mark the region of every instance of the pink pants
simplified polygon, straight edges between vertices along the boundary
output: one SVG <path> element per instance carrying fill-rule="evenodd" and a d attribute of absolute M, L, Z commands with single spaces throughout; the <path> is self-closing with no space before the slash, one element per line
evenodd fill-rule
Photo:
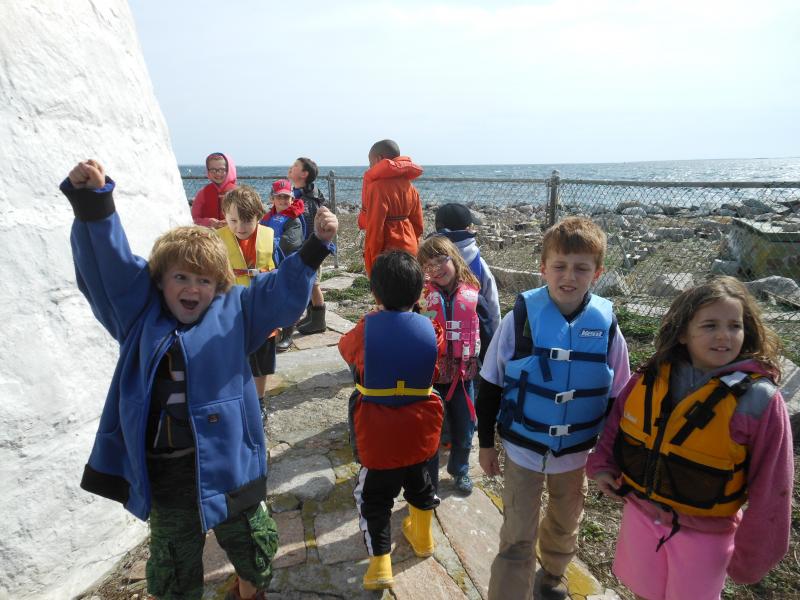
<path fill-rule="evenodd" d="M 726 576 L 726 569 L 734 549 L 734 533 L 711 533 L 682 528 L 656 551 L 659 538 L 668 536 L 671 530 L 671 523 L 654 522 L 632 503 L 626 502 L 624 509 L 612 571 L 632 592 L 648 600 L 719 600 Z"/>

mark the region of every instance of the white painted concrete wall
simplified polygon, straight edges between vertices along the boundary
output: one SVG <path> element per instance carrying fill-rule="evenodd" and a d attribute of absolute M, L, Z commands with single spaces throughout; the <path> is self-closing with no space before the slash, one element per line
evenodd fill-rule
<path fill-rule="evenodd" d="M 115 503 L 83 492 L 79 486 L 117 355 L 117 345 L 96 322 L 76 286 L 68 237 L 73 213 L 57 186 L 77 160 L 96 156 L 117 183 L 117 206 L 136 253 L 147 256 L 155 236 L 172 226 L 191 222 L 164 118 L 156 102 L 128 5 L 124 0 L 38 0 L 34 2 L 3 2 L 0 8 L 0 598 L 70 598 L 104 574 L 124 552 L 143 539 L 147 529 Z"/>

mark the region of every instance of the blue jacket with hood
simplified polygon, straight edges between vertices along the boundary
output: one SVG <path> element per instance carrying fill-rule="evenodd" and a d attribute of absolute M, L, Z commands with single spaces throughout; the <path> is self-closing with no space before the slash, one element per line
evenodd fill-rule
<path fill-rule="evenodd" d="M 171 315 L 156 284 L 151 279 L 147 261 L 132 253 L 111 197 L 114 184 L 109 178 L 105 186 L 97 190 L 76 189 L 65 179 L 60 188 L 71 202 L 76 217 L 70 235 L 78 286 L 89 302 L 95 316 L 120 345 L 120 355 L 106 399 L 92 451 L 80 485 L 88 491 L 121 502 L 136 518 L 147 519 L 151 509 L 151 492 L 146 461 L 145 436 L 153 380 L 157 366 L 168 349 L 177 341 L 184 355 L 186 370 L 186 397 L 196 450 L 197 500 L 204 532 L 266 498 L 266 444 L 259 404 L 247 358 L 274 328 L 293 324 L 307 305 L 316 270 L 331 248 L 312 235 L 299 251 L 285 260 L 277 270 L 256 276 L 250 287 L 234 286 L 226 293 L 216 295 L 200 320 L 184 326 Z"/>

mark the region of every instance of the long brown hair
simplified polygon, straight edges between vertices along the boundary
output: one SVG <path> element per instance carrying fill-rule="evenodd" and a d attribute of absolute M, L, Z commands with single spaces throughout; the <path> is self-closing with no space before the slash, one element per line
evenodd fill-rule
<path fill-rule="evenodd" d="M 437 256 L 448 256 L 452 261 L 455 268 L 455 276 L 457 281 L 470 284 L 480 289 L 480 283 L 461 256 L 456 246 L 446 237 L 442 235 L 433 235 L 423 242 L 418 250 L 417 259 L 422 267 L 424 268 L 425 263 L 433 259 Z"/>
<path fill-rule="evenodd" d="M 779 360 L 781 345 L 780 340 L 773 330 L 764 324 L 760 310 L 754 298 L 740 281 L 731 276 L 719 276 L 703 284 L 682 292 L 673 302 L 663 319 L 655 340 L 656 352 L 641 369 L 655 372 L 664 364 L 681 358 L 689 362 L 690 358 L 686 346 L 679 341 L 680 337 L 686 333 L 689 323 L 699 309 L 723 298 L 731 298 L 739 301 L 742 307 L 744 339 L 740 353 L 736 360 L 753 359 L 764 364 L 771 372 L 776 382 L 780 381 L 781 371 Z"/>

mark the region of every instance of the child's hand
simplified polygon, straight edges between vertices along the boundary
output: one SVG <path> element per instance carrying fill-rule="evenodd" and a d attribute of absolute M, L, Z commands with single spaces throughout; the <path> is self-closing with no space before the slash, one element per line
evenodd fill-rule
<path fill-rule="evenodd" d="M 615 477 L 609 472 L 599 472 L 593 477 L 599 490 L 607 497 L 617 502 L 624 502 L 624 497 L 619 495 L 617 491 L 622 484 L 622 476 Z"/>
<path fill-rule="evenodd" d="M 324 242 L 328 242 L 332 241 L 338 229 L 338 220 L 335 214 L 325 207 L 321 206 L 317 210 L 314 222 L 314 232 L 317 238 Z"/>
<path fill-rule="evenodd" d="M 499 464 L 498 455 L 499 457 L 498 451 L 494 448 L 479 448 L 479 463 L 484 472 L 489 476 L 496 476 L 502 474 Z"/>
<path fill-rule="evenodd" d="M 97 189 L 105 186 L 105 174 L 102 165 L 93 159 L 80 162 L 70 171 L 68 177 L 73 187 L 77 189 Z"/>

